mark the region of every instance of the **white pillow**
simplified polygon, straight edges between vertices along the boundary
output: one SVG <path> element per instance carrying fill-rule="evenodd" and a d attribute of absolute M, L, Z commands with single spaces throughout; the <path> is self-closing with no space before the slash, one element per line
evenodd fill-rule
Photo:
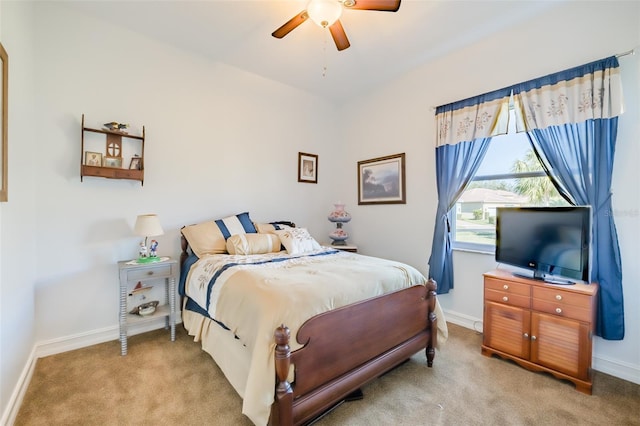
<path fill-rule="evenodd" d="M 320 244 L 311 236 L 306 228 L 291 228 L 283 230 L 278 230 L 272 231 L 279 237 L 282 244 L 290 255 L 303 253 L 319 249 L 321 248 Z"/>

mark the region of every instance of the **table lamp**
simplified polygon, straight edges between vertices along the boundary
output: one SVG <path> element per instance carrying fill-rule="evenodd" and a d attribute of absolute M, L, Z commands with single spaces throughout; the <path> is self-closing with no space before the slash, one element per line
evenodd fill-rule
<path fill-rule="evenodd" d="M 135 235 L 145 237 L 144 242 L 141 244 L 137 261 L 139 263 L 147 263 L 159 261 L 160 259 L 156 254 L 156 250 L 157 242 L 153 241 L 154 246 L 150 252 L 147 244 L 148 242 L 148 237 L 163 235 L 164 233 L 159 220 L 156 214 L 145 214 L 137 216 L 136 222 L 134 228 Z"/>

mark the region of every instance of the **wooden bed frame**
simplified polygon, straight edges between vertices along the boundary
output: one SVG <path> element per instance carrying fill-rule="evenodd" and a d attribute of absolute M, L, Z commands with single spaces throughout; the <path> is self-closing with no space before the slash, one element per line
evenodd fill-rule
<path fill-rule="evenodd" d="M 301 326 L 296 337 L 298 342 L 305 345 L 291 353 L 289 346 L 290 332 L 285 324 L 277 328 L 274 334 L 275 342 L 276 394 L 269 421 L 270 425 L 290 426 L 308 424 L 347 398 L 365 384 L 399 365 L 424 348 L 428 366 L 432 367 L 437 341 L 436 294 L 436 283 L 431 278 L 427 283 L 362 301 L 314 316 Z M 186 239 L 182 237 L 181 267 L 189 253 Z M 291 365 L 296 373 L 294 383 L 286 381 Z"/>

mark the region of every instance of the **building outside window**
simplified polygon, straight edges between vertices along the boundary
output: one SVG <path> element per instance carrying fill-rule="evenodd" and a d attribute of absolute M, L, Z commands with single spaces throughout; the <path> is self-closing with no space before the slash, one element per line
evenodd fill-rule
<path fill-rule="evenodd" d="M 490 252 L 495 252 L 495 223 L 497 207 L 539 206 L 569 206 L 568 202 L 563 199 L 544 172 L 542 166 L 536 156 L 525 133 L 515 133 L 514 127 L 515 119 L 512 109 L 508 134 L 493 137 L 482 163 L 470 185 L 457 201 L 452 219 L 452 236 L 453 248 Z"/>

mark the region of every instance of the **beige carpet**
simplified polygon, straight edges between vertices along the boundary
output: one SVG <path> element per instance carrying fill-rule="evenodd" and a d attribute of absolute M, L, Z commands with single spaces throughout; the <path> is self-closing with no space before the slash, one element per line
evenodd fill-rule
<path fill-rule="evenodd" d="M 480 355 L 481 334 L 450 324 L 450 339 L 437 351 L 433 369 L 426 367 L 424 352 L 414 355 L 409 362 L 364 387 L 365 399 L 343 404 L 318 422 L 316 426 L 339 425 L 604 425 L 640 425 L 640 386 L 595 371 L 592 397 L 576 392 L 573 385 L 544 374 L 527 371 L 509 361 Z M 169 342 L 168 331 L 160 330 L 129 338 L 129 355 L 120 357 L 119 341 L 115 341 L 39 359 L 15 425 L 252 425 L 241 413 L 241 401 L 210 357 L 199 348 L 179 324 L 176 342 Z"/>

